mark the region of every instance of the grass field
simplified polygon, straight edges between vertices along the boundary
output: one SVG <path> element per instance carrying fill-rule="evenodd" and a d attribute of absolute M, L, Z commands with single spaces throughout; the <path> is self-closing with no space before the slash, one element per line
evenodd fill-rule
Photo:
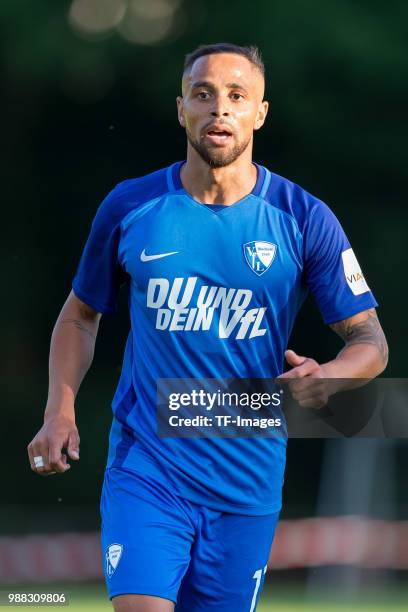
<path fill-rule="evenodd" d="M 363 595 L 353 601 L 342 602 L 339 594 L 336 598 L 323 595 L 313 600 L 309 598 L 299 589 L 286 587 L 285 589 L 277 588 L 266 585 L 256 612 L 375 612 L 397 612 L 408 611 L 408 590 L 396 590 L 388 592 L 380 592 Z M 78 587 L 65 586 L 51 587 L 54 592 L 66 592 L 69 596 L 69 606 L 48 606 L 44 609 L 50 611 L 61 612 L 67 609 L 71 612 L 103 612 L 113 609 L 105 594 L 103 584 Z M 40 608 L 37 606 L 18 606 L 19 611 L 28 611 Z M 46 588 L 37 586 L 37 590 L 44 592 Z M 20 587 L 14 590 L 20 592 L 27 589 Z M 34 592 L 32 587 L 26 591 Z"/>

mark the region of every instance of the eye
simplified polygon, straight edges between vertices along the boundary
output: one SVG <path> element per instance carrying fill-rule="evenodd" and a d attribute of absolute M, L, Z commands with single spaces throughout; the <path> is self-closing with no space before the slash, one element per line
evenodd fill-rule
<path fill-rule="evenodd" d="M 197 97 L 202 100 L 204 100 L 208 99 L 210 95 L 209 93 L 205 91 L 200 91 L 202 92 L 198 92 Z"/>
<path fill-rule="evenodd" d="M 237 101 L 241 99 L 244 99 L 244 97 L 241 93 L 237 92 L 233 92 L 231 95 L 232 99 Z"/>

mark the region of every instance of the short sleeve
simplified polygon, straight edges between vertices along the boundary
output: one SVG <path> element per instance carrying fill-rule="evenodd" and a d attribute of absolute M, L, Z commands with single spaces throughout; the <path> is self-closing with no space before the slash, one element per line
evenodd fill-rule
<path fill-rule="evenodd" d="M 311 209 L 304 233 L 304 267 L 306 284 L 316 299 L 320 311 L 326 324 L 331 324 L 378 305 L 367 284 L 352 248 L 338 220 L 334 214 L 323 202 L 317 201 L 316 205 Z"/>
<path fill-rule="evenodd" d="M 125 277 L 124 273 L 118 261 L 118 250 L 120 235 L 120 225 L 122 216 L 117 196 L 118 188 L 116 187 L 105 199 L 100 206 L 93 221 L 90 233 L 82 254 L 77 271 L 72 284 L 73 291 L 78 298 L 99 312 L 109 314 L 116 312 L 119 288 Z"/>

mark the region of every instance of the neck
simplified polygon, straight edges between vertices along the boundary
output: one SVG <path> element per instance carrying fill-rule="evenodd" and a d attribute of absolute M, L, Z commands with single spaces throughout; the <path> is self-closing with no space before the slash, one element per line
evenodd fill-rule
<path fill-rule="evenodd" d="M 257 178 L 257 168 L 252 162 L 252 149 L 246 151 L 230 165 L 218 168 L 211 168 L 190 145 L 188 145 L 187 160 L 181 170 L 180 176 L 184 189 L 195 199 L 205 204 L 218 204 L 231 205 L 248 195 L 254 188 Z"/>

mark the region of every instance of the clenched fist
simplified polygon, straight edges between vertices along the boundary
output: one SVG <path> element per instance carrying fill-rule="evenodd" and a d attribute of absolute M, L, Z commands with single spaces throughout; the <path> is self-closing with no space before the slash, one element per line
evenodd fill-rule
<path fill-rule="evenodd" d="M 31 442 L 27 447 L 31 468 L 35 472 L 41 475 L 45 476 L 57 473 L 63 473 L 70 469 L 70 465 L 67 461 L 67 455 L 73 460 L 79 460 L 79 446 L 80 440 L 77 428 L 74 420 L 61 414 L 47 419 L 42 427 Z M 66 449 L 68 454 L 63 453 L 63 449 Z"/>

